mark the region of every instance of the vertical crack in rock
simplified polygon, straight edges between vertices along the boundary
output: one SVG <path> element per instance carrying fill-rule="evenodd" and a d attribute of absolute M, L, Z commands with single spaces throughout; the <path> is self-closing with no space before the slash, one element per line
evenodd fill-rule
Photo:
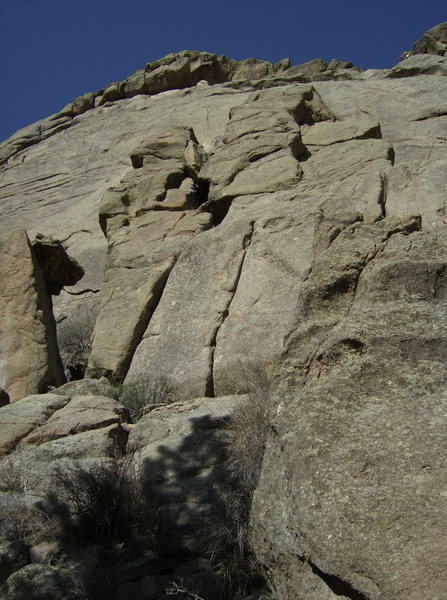
<path fill-rule="evenodd" d="M 160 277 L 153 286 L 151 296 L 139 316 L 135 324 L 132 336 L 129 344 L 127 353 L 123 360 L 119 369 L 116 374 L 121 383 L 126 376 L 135 352 L 143 336 L 156 309 L 160 302 L 169 277 L 175 265 L 176 260 L 174 258 L 169 267 L 160 273 Z"/>
<path fill-rule="evenodd" d="M 378 201 L 381 211 L 380 218 L 386 218 L 386 203 L 388 191 L 388 178 L 386 174 L 380 174 L 380 182 L 381 188 L 379 194 Z"/>
<path fill-rule="evenodd" d="M 135 352 L 162 297 L 169 276 L 176 262 L 175 258 L 170 258 L 157 268 L 152 269 L 150 273 L 140 273 L 136 269 L 134 278 L 132 272 L 128 271 L 129 280 L 123 281 L 129 288 L 133 285 L 135 296 L 126 298 L 132 302 L 133 309 L 130 315 L 122 301 L 124 297 L 112 289 L 106 303 L 108 310 L 100 313 L 95 326 L 95 335 L 93 339 L 91 357 L 87 371 L 87 376 L 99 377 L 104 374 L 117 382 L 122 382 L 126 376 Z M 120 318 L 121 324 L 119 328 L 110 328 L 109 322 L 111 310 L 116 321 Z M 100 358 L 104 355 L 109 357 L 108 364 L 101 364 L 101 360 L 97 361 L 96 356 Z M 103 336 L 103 330 L 108 332 L 107 336 Z M 115 342 L 115 331 L 118 338 Z"/>
<path fill-rule="evenodd" d="M 210 352 L 209 375 L 206 384 L 206 397 L 215 397 L 214 390 L 214 357 L 216 349 L 217 336 L 220 330 L 229 314 L 231 305 L 235 297 L 239 283 L 243 268 L 248 249 L 250 247 L 254 231 L 255 221 L 250 221 L 250 231 L 246 233 L 242 241 L 242 247 L 243 249 L 241 257 L 237 270 L 233 286 L 229 291 L 231 295 L 225 308 L 220 315 L 220 321 L 211 334 L 210 345 Z"/>

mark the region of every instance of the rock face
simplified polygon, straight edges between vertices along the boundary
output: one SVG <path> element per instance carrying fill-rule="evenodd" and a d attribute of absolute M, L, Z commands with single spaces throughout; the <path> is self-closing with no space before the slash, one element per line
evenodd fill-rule
<path fill-rule="evenodd" d="M 0 384 L 12 403 L 29 394 L 46 391 L 51 386 L 58 386 L 65 380 L 56 340 L 56 329 L 45 279 L 35 254 L 30 245 L 26 232 L 22 230 L 11 234 L 1 245 L 0 268 Z"/>
<path fill-rule="evenodd" d="M 225 434 L 223 426 L 241 396 L 254 386 L 250 374 L 257 368 L 277 368 L 270 399 L 271 421 L 260 481 L 252 502 L 250 533 L 252 545 L 278 600 L 332 600 L 337 597 L 365 600 L 440 600 L 446 587 L 445 439 L 442 418 L 446 388 L 447 148 L 446 23 L 428 31 L 393 69 L 361 71 L 347 61 L 317 59 L 293 67 L 287 59 L 275 64 L 252 58 L 240 62 L 206 52 L 184 51 L 150 63 L 123 81 L 82 96 L 56 114 L 14 135 L 0 147 L 0 232 L 11 237 L 2 247 L 0 405 L 19 400 L 0 409 L 0 446 L 38 495 L 53 482 L 53 466 L 66 460 L 95 465 L 125 454 L 139 455 L 146 466 L 144 484 L 156 493 L 165 529 L 161 539 L 165 554 L 201 553 L 196 524 L 209 522 L 221 484 L 215 477 Z M 132 426 L 112 384 L 136 385 L 146 376 L 153 384 L 168 382 L 176 389 L 178 403 L 149 413 Z M 166 570 L 120 581 L 122 597 L 165 598 Z M 38 393 L 63 382 L 49 294 L 53 294 L 60 350 L 71 373 L 81 378 L 88 357 L 87 380 L 71 382 L 47 395 Z M 58 573 L 25 567 L 30 578 L 56 577 Z M 42 230 L 31 247 L 25 232 L 14 233 L 18 219 L 32 237 Z M 8 547 L 4 555 L 21 566 L 24 557 Z M 198 597 L 215 598 L 222 592 L 197 591 Z M 13 598 L 18 575 L 4 590 Z"/>
<path fill-rule="evenodd" d="M 444 228 L 422 233 L 418 218 L 402 222 L 385 219 L 374 224 L 338 225 L 339 235 L 314 258 L 312 274 L 302 292 L 296 327 L 288 340 L 274 398 L 275 415 L 259 487 L 255 495 L 252 516 L 254 544 L 271 573 L 280 598 L 331 598 L 331 590 L 349 597 L 384 599 L 441 597 L 447 584 L 442 566 L 447 559 L 444 492 L 447 473 L 439 451 L 447 442 L 441 423 L 445 415 L 446 293 L 447 236 Z"/>
<path fill-rule="evenodd" d="M 447 21 L 434 27 L 423 34 L 419 40 L 414 45 L 412 53 L 415 54 L 427 54 L 443 56 L 447 56 Z"/>

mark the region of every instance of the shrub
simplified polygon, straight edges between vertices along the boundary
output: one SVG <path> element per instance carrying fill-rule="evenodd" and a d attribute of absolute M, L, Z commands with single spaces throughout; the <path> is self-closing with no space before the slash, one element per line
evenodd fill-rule
<path fill-rule="evenodd" d="M 60 537 L 61 530 L 59 524 L 42 511 L 35 505 L 31 505 L 25 501 L 25 495 L 19 493 L 11 492 L 2 495 L 0 505 L 0 543 L 11 541 L 19 541 L 29 546 L 44 542 L 57 541 Z"/>
<path fill-rule="evenodd" d="M 51 510 L 59 517 L 64 532 L 69 539 L 81 543 L 97 543 L 102 541 L 139 540 L 143 532 L 149 537 L 152 529 L 149 525 L 151 510 L 141 482 L 141 467 L 134 459 L 128 458 L 115 461 L 97 461 L 87 466 L 77 463 L 56 470 L 56 485 L 59 495 L 48 496 L 47 502 Z M 62 500 L 68 507 L 68 511 L 58 511 L 57 507 Z"/>
<path fill-rule="evenodd" d="M 269 424 L 268 400 L 271 386 L 271 376 L 268 370 L 260 366 L 242 370 L 243 378 L 247 383 L 248 400 L 241 400 L 234 410 L 231 420 L 227 426 L 226 460 L 223 469 L 223 483 L 221 495 L 222 509 L 217 523 L 213 523 L 215 533 L 211 549 L 213 563 L 221 565 L 226 583 L 227 597 L 232 599 L 241 597 L 251 589 L 265 585 L 260 569 L 250 549 L 248 539 L 248 525 L 253 494 L 258 483 Z"/>
<path fill-rule="evenodd" d="M 91 308 L 81 314 L 73 315 L 65 319 L 58 324 L 58 343 L 61 357 L 68 380 L 83 379 L 91 349 L 92 336 L 94 327 L 96 320 L 96 311 Z"/>
<path fill-rule="evenodd" d="M 177 391 L 175 387 L 165 375 L 155 379 L 146 374 L 142 374 L 128 383 L 123 384 L 120 396 L 119 401 L 129 409 L 132 420 L 136 421 L 141 418 L 144 414 L 157 407 L 174 402 L 177 398 Z"/>

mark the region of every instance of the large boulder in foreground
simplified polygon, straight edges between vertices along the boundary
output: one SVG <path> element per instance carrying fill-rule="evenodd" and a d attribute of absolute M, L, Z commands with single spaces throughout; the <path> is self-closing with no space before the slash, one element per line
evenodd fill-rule
<path fill-rule="evenodd" d="M 46 391 L 52 386 L 56 387 L 64 382 L 64 374 L 57 346 L 55 322 L 45 280 L 36 256 L 32 249 L 25 230 L 20 230 L 13 233 L 0 244 L 0 386 L 8 395 L 11 403 L 28 395 Z"/>
<path fill-rule="evenodd" d="M 447 302 L 447 236 L 444 227 L 431 232 L 418 231 L 421 221 L 416 217 L 401 223 L 387 219 L 373 224 L 359 222 L 332 227 L 332 236 L 321 235 L 325 222 L 319 224 L 320 233 L 311 275 L 301 295 L 295 327 L 288 340 L 274 395 L 275 412 L 260 480 L 252 506 L 252 535 L 255 552 L 267 569 L 279 600 L 327 600 L 338 597 L 366 600 L 430 600 L 443 598 L 447 587 L 447 489 L 445 412 L 446 408 Z"/>

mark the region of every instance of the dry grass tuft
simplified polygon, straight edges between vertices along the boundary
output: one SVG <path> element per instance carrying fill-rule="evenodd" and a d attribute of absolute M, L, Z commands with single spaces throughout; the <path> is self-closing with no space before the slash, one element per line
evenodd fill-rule
<path fill-rule="evenodd" d="M 171 381 L 165 375 L 155 379 L 146 374 L 142 374 L 128 383 L 124 383 L 118 400 L 129 410 L 132 421 L 134 422 L 138 420 L 147 413 L 157 407 L 175 402 L 178 398 L 178 391 Z"/>

